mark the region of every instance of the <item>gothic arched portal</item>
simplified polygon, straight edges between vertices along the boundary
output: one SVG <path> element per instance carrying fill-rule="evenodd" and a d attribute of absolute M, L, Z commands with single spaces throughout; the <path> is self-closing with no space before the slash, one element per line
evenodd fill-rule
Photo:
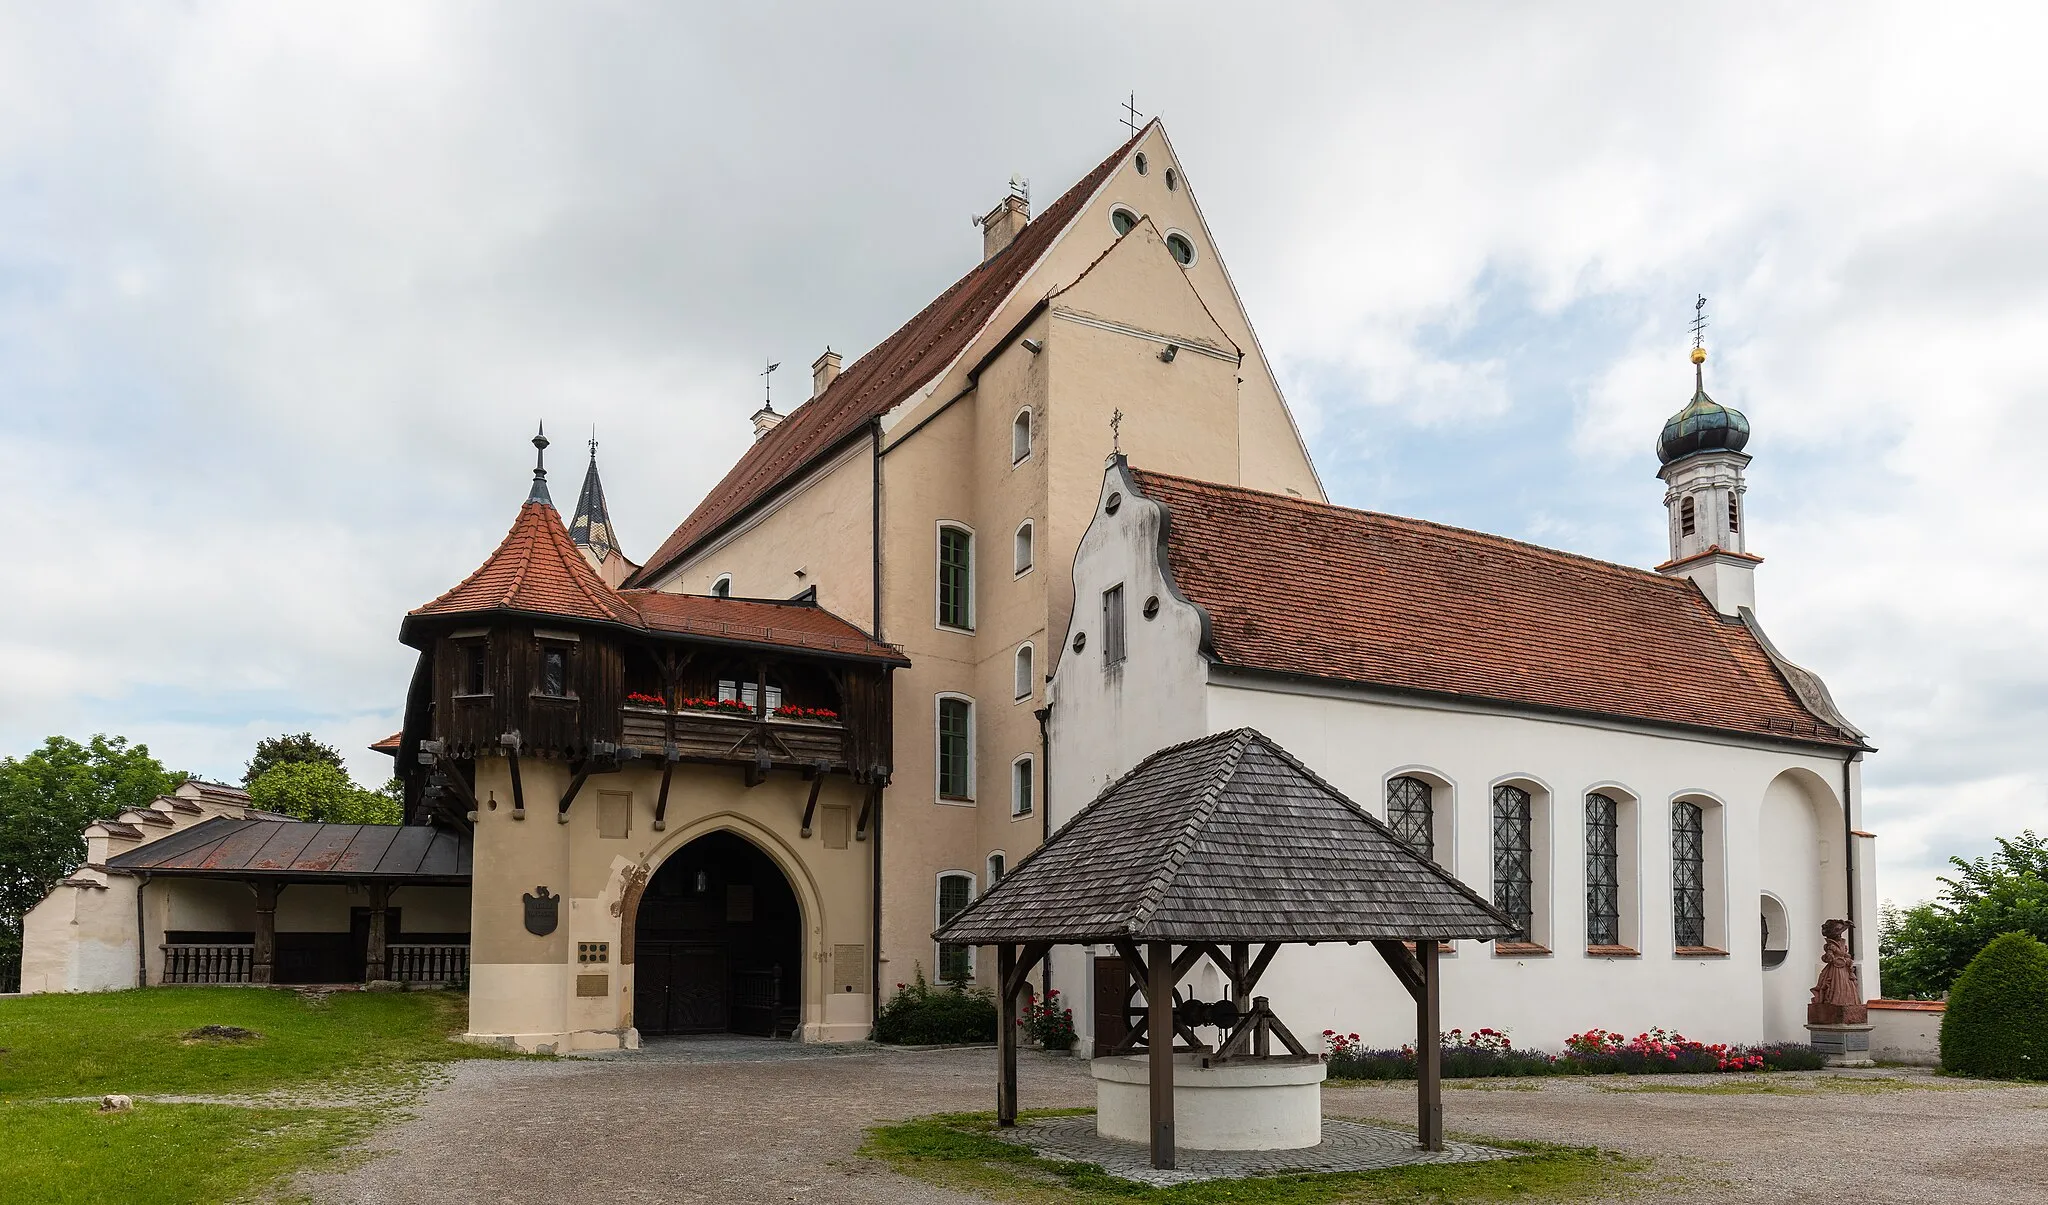
<path fill-rule="evenodd" d="M 802 910 L 784 872 L 760 848 L 736 833 L 718 830 L 692 841 L 662 862 L 642 890 L 633 913 L 634 1022 L 643 1035 L 731 1032 L 779 1037 L 790 1036 L 801 1023 Z"/>

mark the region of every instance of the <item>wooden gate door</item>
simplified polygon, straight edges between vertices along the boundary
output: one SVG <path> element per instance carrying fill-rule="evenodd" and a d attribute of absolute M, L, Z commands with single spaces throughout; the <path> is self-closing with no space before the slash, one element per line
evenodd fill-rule
<path fill-rule="evenodd" d="M 719 946 L 673 943 L 646 943 L 636 950 L 635 988 L 635 1022 L 644 1034 L 725 1032 L 731 1023 L 730 988 L 725 950 Z"/>
<path fill-rule="evenodd" d="M 1119 956 L 1099 957 L 1093 959 L 1094 993 L 1094 1057 L 1108 1056 L 1129 1034 L 1127 1009 L 1133 987 L 1124 960 Z"/>

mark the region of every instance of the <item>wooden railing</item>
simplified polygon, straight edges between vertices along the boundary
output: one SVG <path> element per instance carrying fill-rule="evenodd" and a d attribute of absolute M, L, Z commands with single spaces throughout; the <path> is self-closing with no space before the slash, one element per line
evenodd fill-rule
<path fill-rule="evenodd" d="M 246 983 L 250 981 L 254 947 L 250 944 L 167 944 L 162 947 L 164 954 L 162 984 Z"/>
<path fill-rule="evenodd" d="M 764 748 L 774 763 L 807 765 L 822 761 L 837 769 L 845 768 L 846 729 L 843 723 L 770 717 L 765 724 L 752 714 L 684 710 L 674 714 L 674 737 L 678 753 L 687 758 L 754 762 L 757 749 Z M 621 744 L 637 747 L 649 756 L 659 756 L 664 746 L 667 720 L 661 709 L 629 705 L 621 709 Z"/>
<path fill-rule="evenodd" d="M 387 972 L 390 979 L 402 982 L 437 983 L 455 983 L 466 979 L 469 969 L 469 946 L 453 944 L 420 944 L 392 943 L 387 948 Z"/>

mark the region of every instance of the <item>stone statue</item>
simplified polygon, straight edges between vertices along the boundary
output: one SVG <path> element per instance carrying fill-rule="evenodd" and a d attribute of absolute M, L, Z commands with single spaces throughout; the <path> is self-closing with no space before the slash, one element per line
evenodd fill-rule
<path fill-rule="evenodd" d="M 1853 927 L 1847 919 L 1829 919 L 1821 926 L 1824 943 L 1821 972 L 1812 993 L 1808 1008 L 1808 1025 L 1867 1025 L 1867 1013 L 1847 936 Z"/>

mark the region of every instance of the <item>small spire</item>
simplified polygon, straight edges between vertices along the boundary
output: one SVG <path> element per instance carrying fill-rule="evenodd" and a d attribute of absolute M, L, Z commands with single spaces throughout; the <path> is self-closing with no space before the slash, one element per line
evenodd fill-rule
<path fill-rule="evenodd" d="M 570 541 L 583 550 L 601 566 L 618 548 L 612 533 L 596 460 L 597 442 L 594 429 L 589 443 L 591 454 L 581 492 L 569 526 Z"/>
<path fill-rule="evenodd" d="M 537 435 L 531 440 L 537 451 L 533 483 L 527 500 L 529 503 L 536 502 L 552 507 L 553 503 L 546 484 L 546 471 L 544 465 L 544 453 L 550 442 L 545 435 L 543 422 L 537 430 Z"/>

